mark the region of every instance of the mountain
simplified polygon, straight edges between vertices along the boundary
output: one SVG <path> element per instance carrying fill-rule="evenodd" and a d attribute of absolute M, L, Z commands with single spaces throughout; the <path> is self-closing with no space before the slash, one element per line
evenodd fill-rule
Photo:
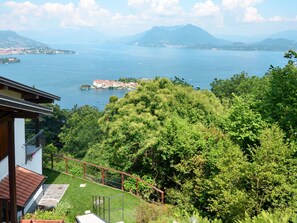
<path fill-rule="evenodd" d="M 297 30 L 289 30 L 285 31 L 277 33 L 274 34 L 269 36 L 269 38 L 275 39 L 282 38 L 290 40 L 294 40 L 297 41 Z"/>
<path fill-rule="evenodd" d="M 297 41 L 283 38 L 275 38 L 277 39 L 270 38 L 266 38 L 268 39 L 264 39 L 263 41 L 252 44 L 251 43 L 251 47 L 255 48 L 258 50 L 282 50 L 297 49 Z"/>
<path fill-rule="evenodd" d="M 189 24 L 184 26 L 173 26 L 167 27 L 163 26 L 159 27 L 154 27 L 150 30 L 146 32 L 137 39 L 130 43 L 141 46 L 156 47 L 171 47 L 169 46 L 176 47 L 214 47 L 224 45 L 231 42 L 224 40 L 216 38 L 204 30 L 194 25 Z"/>
<path fill-rule="evenodd" d="M 22 36 L 12 31 L 0 31 L 0 48 L 34 48 L 47 47 L 47 45 L 39 42 Z"/>

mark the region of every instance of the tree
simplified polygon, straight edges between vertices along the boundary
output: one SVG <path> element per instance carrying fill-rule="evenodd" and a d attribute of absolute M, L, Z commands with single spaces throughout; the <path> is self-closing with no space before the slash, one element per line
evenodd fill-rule
<path fill-rule="evenodd" d="M 234 96 L 230 110 L 224 122 L 224 128 L 229 135 L 230 135 L 232 140 L 240 146 L 246 154 L 250 154 L 248 148 L 252 146 L 258 145 L 260 135 L 262 131 L 267 125 L 263 119 L 260 113 L 252 109 L 255 102 L 250 99 L 246 97 Z"/>
<path fill-rule="evenodd" d="M 97 108 L 88 106 L 76 107 L 76 106 L 71 110 L 70 115 L 65 124 L 62 128 L 59 137 L 64 146 L 62 151 L 68 153 L 77 158 L 83 158 L 89 147 L 96 143 L 98 143 L 100 138 L 100 128 L 98 124 L 98 120 L 101 116 L 101 112 Z"/>
<path fill-rule="evenodd" d="M 284 68 L 277 67 L 271 70 L 269 74 L 270 76 L 270 81 L 269 90 L 266 94 L 266 97 L 264 102 L 265 110 L 264 117 L 270 122 L 278 123 L 279 126 L 284 130 L 288 137 L 291 137 L 292 139 L 296 138 L 297 130 L 297 121 L 296 117 L 297 111 L 297 67 L 293 64 L 289 62 Z"/>
<path fill-rule="evenodd" d="M 174 84 L 170 80 L 163 78 L 157 78 L 154 80 L 141 82 L 139 87 L 128 94 L 122 99 L 107 105 L 103 115 L 99 120 L 99 124 L 102 128 L 102 141 L 92 147 L 87 154 L 86 159 L 107 163 L 112 166 L 121 170 L 135 173 L 141 176 L 147 175 L 155 179 L 162 187 L 174 185 L 174 165 L 178 163 L 183 159 L 187 159 L 200 150 L 205 145 L 200 140 L 201 130 L 204 126 L 215 125 L 219 123 L 218 118 L 223 112 L 223 108 L 220 102 L 211 92 L 205 91 L 196 91 L 191 87 L 179 84 Z"/>

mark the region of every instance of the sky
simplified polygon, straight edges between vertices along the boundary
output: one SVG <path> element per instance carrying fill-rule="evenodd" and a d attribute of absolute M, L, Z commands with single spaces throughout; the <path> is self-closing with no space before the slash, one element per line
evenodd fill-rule
<path fill-rule="evenodd" d="M 154 26 L 169 26 L 191 24 L 196 25 L 215 35 L 238 35 L 249 36 L 256 35 L 271 34 L 286 30 L 297 30 L 297 0 L 13 0 L 15 1 L 0 0 L 0 30 L 12 30 L 18 32 L 38 32 L 46 35 L 52 33 L 58 33 L 67 30 L 74 30 L 78 33 L 87 30 L 106 33 L 115 36 L 122 36 L 131 35 L 145 31 Z"/>

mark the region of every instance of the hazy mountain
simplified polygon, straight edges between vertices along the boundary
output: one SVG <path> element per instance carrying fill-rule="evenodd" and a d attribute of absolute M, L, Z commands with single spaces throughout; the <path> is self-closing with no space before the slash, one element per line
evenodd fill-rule
<path fill-rule="evenodd" d="M 297 41 L 297 30 L 289 30 L 285 31 L 277 33 L 274 34 L 269 36 L 269 38 L 275 39 L 282 38 L 290 40 L 294 40 Z"/>
<path fill-rule="evenodd" d="M 32 48 L 47 47 L 47 45 L 39 42 L 22 36 L 12 31 L 0 31 L 0 48 Z"/>
<path fill-rule="evenodd" d="M 224 40 L 216 38 L 204 30 L 194 25 L 189 24 L 184 26 L 175 26 L 167 27 L 163 26 L 159 27 L 154 27 L 150 30 L 146 32 L 137 39 L 130 42 L 133 44 L 142 46 L 157 47 L 171 47 L 169 46 L 178 47 L 212 47 L 224 45 L 231 42 Z"/>
<path fill-rule="evenodd" d="M 219 38 L 228 40 L 236 43 L 237 42 L 243 42 L 247 44 L 250 44 L 256 42 L 262 41 L 264 39 L 269 38 L 269 35 L 257 35 L 249 36 L 239 35 L 221 34 L 217 34 L 216 37 Z"/>
<path fill-rule="evenodd" d="M 252 44 L 251 46 L 259 50 L 282 50 L 297 49 L 297 41 L 283 38 L 278 38 L 274 39 L 272 38 L 268 38 L 264 40 L 263 41 Z"/>

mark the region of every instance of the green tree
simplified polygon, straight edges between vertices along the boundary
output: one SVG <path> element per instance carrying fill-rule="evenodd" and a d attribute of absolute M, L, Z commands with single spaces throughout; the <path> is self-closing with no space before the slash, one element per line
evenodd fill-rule
<path fill-rule="evenodd" d="M 88 106 L 84 106 L 80 107 L 75 106 L 71 111 L 70 115 L 65 124 L 62 128 L 59 137 L 64 146 L 62 151 L 68 153 L 77 158 L 83 158 L 89 147 L 96 143 L 98 143 L 100 138 L 100 128 L 98 124 L 98 120 L 101 116 L 101 112 L 97 108 Z"/>
<path fill-rule="evenodd" d="M 218 118 L 223 112 L 223 107 L 217 98 L 211 93 L 207 91 L 196 91 L 191 87 L 173 83 L 169 80 L 164 78 L 157 78 L 154 80 L 141 82 L 139 87 L 128 94 L 122 99 L 107 105 L 103 115 L 99 120 L 99 125 L 103 128 L 102 141 L 91 148 L 86 157 L 89 160 L 96 160 L 99 162 L 104 162 L 119 169 L 135 173 L 141 176 L 147 175 L 153 178 L 162 186 L 171 185 L 174 181 L 174 173 L 173 169 L 175 164 L 179 163 L 181 159 L 186 159 L 194 154 L 203 147 L 203 142 L 199 141 L 200 135 L 200 128 L 204 126 L 215 125 L 219 122 Z"/>
<path fill-rule="evenodd" d="M 289 62 L 284 68 L 276 67 L 270 71 L 270 81 L 269 90 L 266 94 L 266 97 L 264 102 L 265 110 L 264 114 L 265 118 L 271 122 L 276 122 L 284 130 L 287 135 L 293 139 L 296 138 L 297 126 L 297 121 L 296 117 L 297 111 L 297 67 L 293 64 Z"/>
<path fill-rule="evenodd" d="M 245 153 L 245 154 L 249 154 L 248 147 L 256 145 L 259 143 L 259 139 L 261 132 L 266 126 L 266 124 L 262 117 L 260 113 L 252 109 L 255 103 L 254 101 L 247 97 L 234 96 L 231 107 L 224 122 L 224 128 L 231 137 L 234 142 L 241 146 Z"/>

